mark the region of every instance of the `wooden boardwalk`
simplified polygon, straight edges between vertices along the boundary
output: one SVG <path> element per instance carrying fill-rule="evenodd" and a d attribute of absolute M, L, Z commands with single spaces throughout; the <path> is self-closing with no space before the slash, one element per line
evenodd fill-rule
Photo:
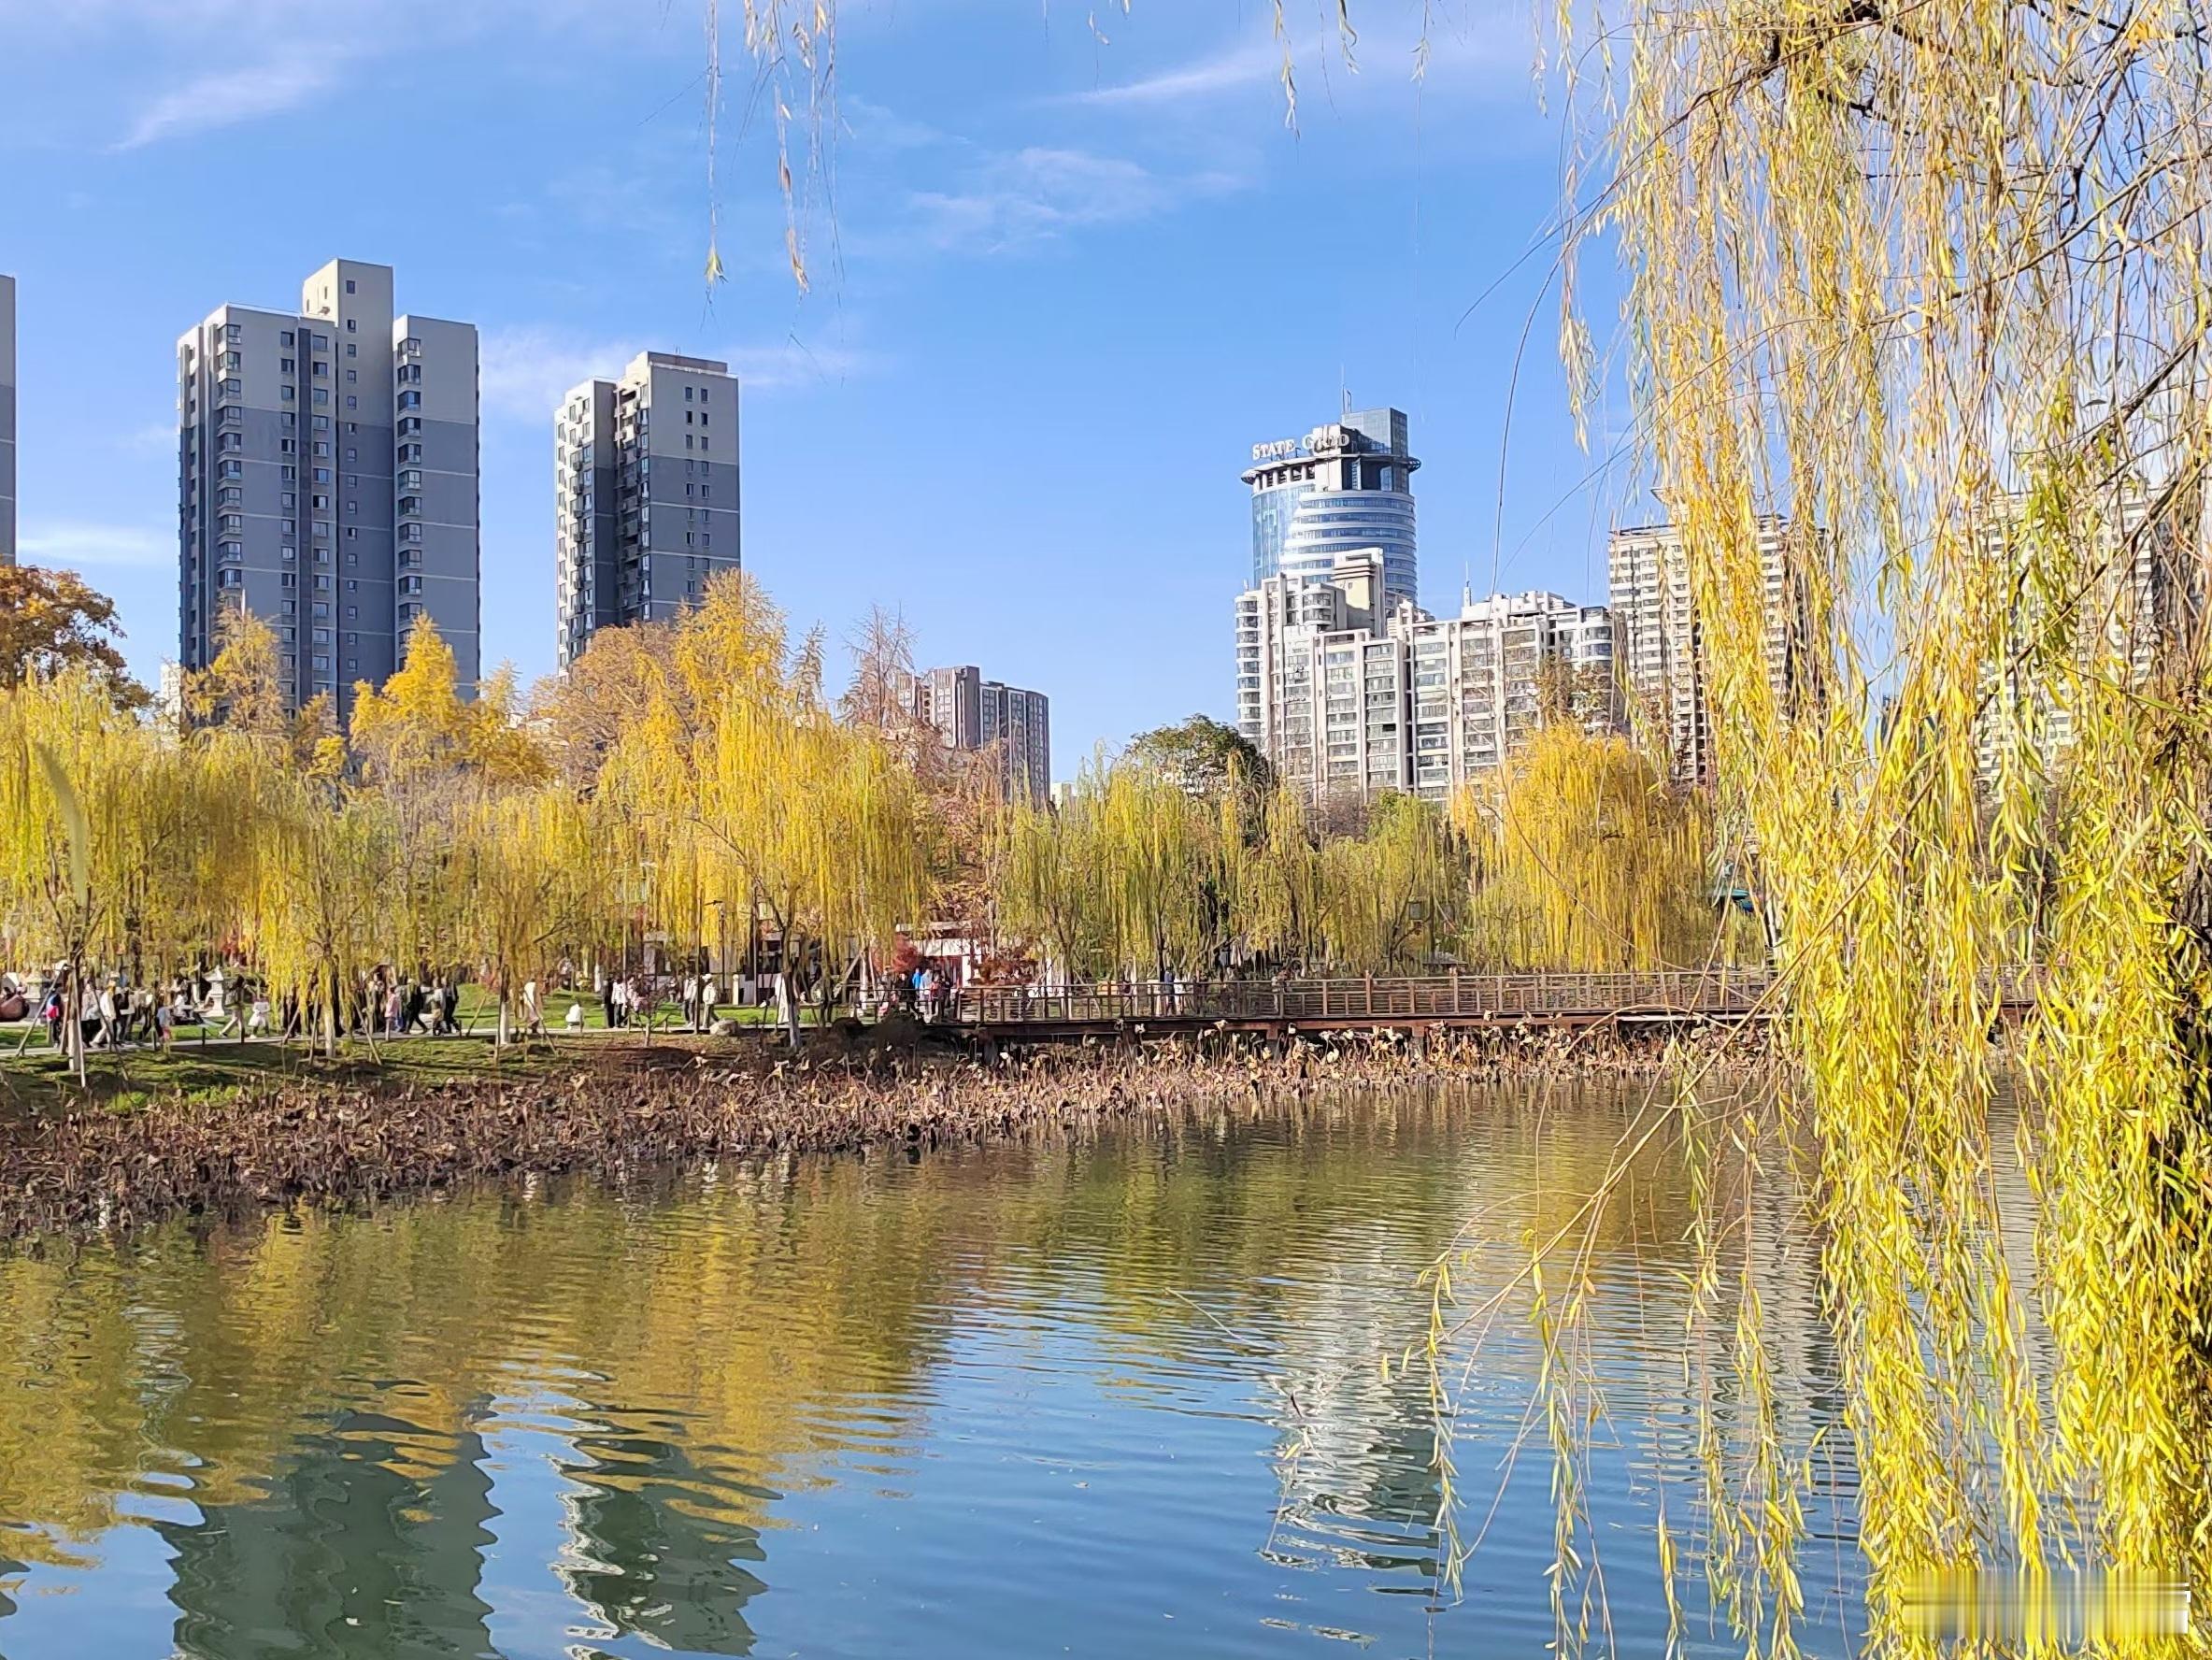
<path fill-rule="evenodd" d="M 991 1040 L 1070 1038 L 1141 1034 L 1163 1036 L 1225 1029 L 1283 1037 L 1297 1032 L 1504 1027 L 1580 1028 L 1610 1024 L 1629 1028 L 1661 1025 L 1729 1024 L 1769 1018 L 1780 1000 L 1773 976 L 1764 970 L 1716 970 L 1657 973 L 1499 975 L 1459 972 L 1426 977 L 1265 980 L 1036 988 L 963 988 L 948 998 L 937 1021 Z M 2010 1016 L 2029 1002 L 2027 976 L 2012 972 L 1992 986 L 1997 1012 Z"/>

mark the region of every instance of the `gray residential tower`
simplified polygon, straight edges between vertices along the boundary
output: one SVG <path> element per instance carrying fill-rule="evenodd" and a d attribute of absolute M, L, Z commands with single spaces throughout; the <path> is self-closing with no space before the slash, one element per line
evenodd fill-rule
<path fill-rule="evenodd" d="M 287 695 L 294 705 L 329 692 L 341 722 L 350 711 L 354 681 L 380 682 L 393 672 L 417 616 L 428 616 L 456 656 L 459 680 L 470 689 L 480 677 L 478 360 L 474 325 L 393 312 L 391 267 L 338 259 L 307 278 L 297 314 L 225 305 L 178 340 L 180 661 L 187 669 L 204 666 L 219 650 L 218 613 L 234 606 L 260 615 L 277 629 Z"/>
<path fill-rule="evenodd" d="M 559 662 L 564 668 L 579 655 L 597 629 L 670 618 L 700 598 L 710 576 L 740 568 L 739 385 L 723 362 L 648 351 L 632 361 L 620 380 L 592 379 L 571 390 L 555 413 L 556 555 Z"/>

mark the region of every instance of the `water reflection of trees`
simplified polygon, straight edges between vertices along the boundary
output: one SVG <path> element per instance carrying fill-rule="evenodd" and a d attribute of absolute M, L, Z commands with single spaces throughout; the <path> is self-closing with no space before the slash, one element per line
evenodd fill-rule
<path fill-rule="evenodd" d="M 50 1563 L 84 1557 L 144 1493 L 189 1496 L 199 1520 L 157 1524 L 174 1552 L 178 1647 L 185 1653 L 488 1653 L 478 1574 L 497 1496 L 485 1446 L 499 1421 L 526 1420 L 553 1445 L 565 1542 L 550 1568 L 587 1618 L 610 1633 L 708 1653 L 748 1653 L 747 1604 L 764 1591 L 779 1493 L 894 1465 L 920 1439 L 955 1322 L 977 1306 L 1017 1331 L 1049 1332 L 1072 1315 L 1088 1328 L 1103 1387 L 1161 1396 L 1241 1373 L 1277 1439 L 1284 1510 L 1273 1531 L 1257 1516 L 1250 1544 L 1289 1559 L 1349 1560 L 1424 1591 L 1437 1572 L 1430 1406 L 1421 1378 L 1380 1362 L 1418 1346 L 1429 1312 L 1410 1276 L 1475 1218 L 1503 1276 L 1520 1231 L 1557 1225 L 1599 1186 L 1630 1109 L 1605 1095 L 1492 1095 L 1475 1105 L 1409 1093 L 1104 1138 L 953 1151 L 919 1161 L 792 1161 L 711 1170 L 668 1189 L 465 1195 L 354 1218 L 275 1219 L 195 1238 L 176 1229 L 123 1250 L 0 1260 L 0 1512 L 11 1554 Z M 1634 1336 L 1678 1261 L 1688 1184 L 1663 1158 L 1602 1207 L 1590 1274 L 1637 1364 L 1679 1363 L 1678 1331 Z M 1534 1352 L 1509 1343 L 1494 1356 L 1500 1397 L 1523 1395 Z"/>

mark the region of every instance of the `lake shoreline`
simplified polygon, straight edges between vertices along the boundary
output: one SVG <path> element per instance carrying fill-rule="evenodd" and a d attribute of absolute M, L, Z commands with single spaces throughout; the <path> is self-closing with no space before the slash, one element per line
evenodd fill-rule
<path fill-rule="evenodd" d="M 652 1168 L 791 1154 L 920 1151 L 1041 1131 L 1081 1132 L 1115 1122 L 1277 1105 L 1321 1087 L 1651 1075 L 1675 1063 L 1755 1061 L 1762 1046 L 1717 1028 L 1671 1044 L 1508 1034 L 1417 1048 L 1389 1038 L 1280 1050 L 1167 1044 L 1123 1050 L 1092 1046 L 1041 1051 L 988 1066 L 922 1052 L 893 1059 L 792 1057 L 765 1044 L 687 1040 L 598 1046 L 591 1055 L 549 1046 L 548 1061 L 516 1076 L 381 1084 L 375 1077 L 295 1074 L 243 1086 L 222 1097 L 178 1092 L 121 1111 L 89 1101 L 19 1116 L 0 1135 L 0 1240 L 37 1241 L 129 1233 L 182 1216 L 214 1221 L 285 1208 L 351 1209 L 514 1177 L 581 1176 L 620 1182 Z"/>

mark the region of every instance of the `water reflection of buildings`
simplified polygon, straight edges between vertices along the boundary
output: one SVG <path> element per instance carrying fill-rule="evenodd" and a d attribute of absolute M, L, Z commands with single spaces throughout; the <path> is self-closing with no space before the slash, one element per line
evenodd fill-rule
<path fill-rule="evenodd" d="M 410 1424 L 355 1412 L 323 1434 L 305 1438 L 259 1500 L 207 1506 L 194 1524 L 155 1524 L 174 1553 L 175 1647 L 179 1655 L 219 1660 L 253 1660 L 302 1653 L 378 1660 L 399 1656 L 481 1655 L 495 1653 L 479 1582 L 493 1510 L 483 1444 L 472 1428 L 455 1434 L 439 1467 L 425 1474 L 409 1473 L 420 1434 Z"/>
<path fill-rule="evenodd" d="M 566 1542 L 553 1567 L 578 1601 L 605 1624 L 607 1639 L 636 1637 L 681 1653 L 749 1655 L 756 1639 L 742 1609 L 768 1587 L 739 1562 L 765 1563 L 757 1528 L 710 1514 L 726 1478 L 705 1468 L 672 1441 L 627 1431 L 610 1419 L 572 1437 L 577 1460 L 559 1467 L 572 1484 L 561 1496 Z"/>

